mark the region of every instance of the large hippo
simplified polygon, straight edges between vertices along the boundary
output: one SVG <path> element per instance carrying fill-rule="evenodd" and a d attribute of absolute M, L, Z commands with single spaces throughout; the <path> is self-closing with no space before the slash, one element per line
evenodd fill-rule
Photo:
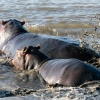
<path fill-rule="evenodd" d="M 55 59 L 51 60 L 44 54 L 40 51 L 39 50 L 40 47 L 39 46 L 35 47 L 29 46 L 28 48 L 26 47 L 22 50 L 17 50 L 16 53 L 15 57 L 11 60 L 11 64 L 13 64 L 17 69 L 21 70 L 25 70 L 29 69 L 27 70 L 33 69 L 37 71 L 40 75 L 46 82 L 47 83 L 51 85 L 60 84 L 60 85 L 69 86 L 78 86 L 87 81 L 98 80 L 100 80 L 100 71 L 98 70 L 94 67 L 81 61 L 77 59 Z"/>
<path fill-rule="evenodd" d="M 67 41 L 67 37 L 66 39 L 65 37 L 63 41 L 61 38 L 55 38 L 50 36 L 40 35 L 32 34 L 27 31 L 23 26 L 25 23 L 25 21 L 21 22 L 17 20 L 13 19 L 6 21 L 2 21 L 2 27 L 0 31 L 0 52 L 4 54 L 6 54 L 7 57 L 12 58 L 14 57 L 15 53 L 15 52 L 17 49 L 21 49 L 26 46 L 34 46 L 38 44 L 42 45 L 41 46 L 40 52 L 41 51 L 51 58 L 77 58 L 83 60 L 89 60 L 93 57 L 98 57 L 98 55 L 93 51 L 89 49 L 85 48 L 82 48 L 78 46 L 80 45 L 76 42 L 71 41 Z"/>

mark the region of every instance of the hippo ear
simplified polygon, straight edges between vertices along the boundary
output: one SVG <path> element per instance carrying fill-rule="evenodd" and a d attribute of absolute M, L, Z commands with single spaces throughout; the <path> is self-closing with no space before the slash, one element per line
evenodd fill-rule
<path fill-rule="evenodd" d="M 25 23 L 25 21 L 21 22 L 21 25 L 24 25 Z"/>
<path fill-rule="evenodd" d="M 40 49 L 40 44 L 39 44 L 34 48 L 39 49 Z"/>
<path fill-rule="evenodd" d="M 2 25 L 5 25 L 6 23 L 6 22 L 2 20 Z"/>
<path fill-rule="evenodd" d="M 24 47 L 23 51 L 26 52 L 27 48 L 28 47 Z"/>
<path fill-rule="evenodd" d="M 28 49 L 27 47 L 24 47 L 23 51 L 23 55 L 25 55 Z"/>

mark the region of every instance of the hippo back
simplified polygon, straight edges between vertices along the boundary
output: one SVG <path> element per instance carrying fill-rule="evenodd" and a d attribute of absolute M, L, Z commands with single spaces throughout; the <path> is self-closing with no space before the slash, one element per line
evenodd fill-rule
<path fill-rule="evenodd" d="M 76 86 L 80 85 L 85 82 L 88 81 L 96 80 L 100 80 L 100 71 L 98 70 L 94 67 L 84 63 L 84 62 L 81 61 L 77 59 L 53 59 L 55 60 L 51 60 L 46 62 L 40 67 L 39 72 L 45 80 L 48 83 L 52 85 L 57 84 L 63 84 L 65 86 Z"/>
<path fill-rule="evenodd" d="M 7 24 L 3 25 L 2 31 L 0 31 L 0 51 L 4 52 L 8 58 L 9 57 L 12 58 L 14 56 L 17 49 L 21 49 L 26 46 L 37 46 L 35 45 L 40 44 L 42 48 L 39 50 L 41 51 L 47 55 L 48 57 L 53 58 L 77 58 L 83 60 L 89 60 L 93 57 L 96 56 L 94 57 L 99 57 L 99 55 L 95 53 L 95 52 L 91 50 L 86 48 L 82 48 L 80 47 L 78 42 L 74 42 L 73 44 L 73 42 L 65 41 L 65 38 L 64 39 L 64 40 L 63 40 L 59 38 L 53 38 L 50 36 L 37 35 L 33 34 L 27 32 L 25 28 L 24 30 L 23 24 L 22 22 L 15 20 L 10 20 L 6 22 L 5 23 Z M 66 39 L 67 41 L 67 38 Z"/>

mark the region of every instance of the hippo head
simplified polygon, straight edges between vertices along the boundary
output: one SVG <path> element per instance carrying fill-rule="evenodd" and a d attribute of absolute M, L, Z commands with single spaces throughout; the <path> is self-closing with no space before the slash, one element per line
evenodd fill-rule
<path fill-rule="evenodd" d="M 37 68 L 41 63 L 42 61 L 48 58 L 48 57 L 39 51 L 40 47 L 41 46 L 37 46 L 35 47 L 30 46 L 28 47 L 23 48 L 25 49 L 20 50 L 16 50 L 16 52 L 15 57 L 11 60 L 11 64 L 15 66 L 16 68 L 20 70 L 24 70 L 37 69 Z"/>
<path fill-rule="evenodd" d="M 18 35 L 22 33 L 26 33 L 27 32 L 24 28 L 23 26 L 25 23 L 25 21 L 20 22 L 20 21 L 13 19 L 11 19 L 7 21 L 3 21 L 2 19 L 2 28 L 0 30 L 0 42 L 2 43 L 13 38 Z"/>
<path fill-rule="evenodd" d="M 10 64 L 15 66 L 17 69 L 22 70 L 24 69 L 25 65 L 25 56 L 27 48 L 25 47 L 24 49 L 20 50 L 16 50 L 16 52 L 15 56 L 10 62 Z"/>
<path fill-rule="evenodd" d="M 11 20 L 3 21 L 2 19 L 2 27 L 0 31 L 4 31 L 9 32 L 9 31 L 13 32 L 10 30 L 16 31 L 17 28 L 18 30 L 20 26 L 21 28 L 25 23 L 25 21 L 21 21 L 23 22 L 13 19 L 9 19 Z"/>

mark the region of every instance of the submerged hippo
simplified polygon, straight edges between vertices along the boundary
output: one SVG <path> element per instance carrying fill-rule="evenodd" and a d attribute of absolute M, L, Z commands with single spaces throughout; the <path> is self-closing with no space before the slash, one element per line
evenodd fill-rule
<path fill-rule="evenodd" d="M 39 72 L 39 73 L 48 84 L 53 85 L 58 84 L 66 86 L 76 86 L 80 85 L 85 82 L 88 81 L 96 80 L 100 80 L 100 71 L 96 69 L 96 68 L 81 61 L 77 59 L 57 59 L 51 60 L 44 54 L 40 51 L 39 50 L 40 46 L 36 47 L 29 46 L 28 48 L 24 48 L 23 50 L 17 50 L 16 53 L 15 57 L 11 60 L 11 64 L 15 66 L 16 68 L 20 70 L 24 70 L 29 69 L 27 70 L 33 69 Z"/>
<path fill-rule="evenodd" d="M 34 46 L 38 44 L 42 45 L 41 46 L 40 52 L 41 51 L 51 58 L 77 58 L 83 60 L 89 60 L 93 57 L 98 57 L 98 55 L 93 51 L 89 49 L 85 48 L 83 48 L 79 47 L 79 43 L 71 41 L 67 41 L 68 38 L 67 38 L 63 40 L 61 38 L 51 37 L 52 36 L 38 35 L 29 33 L 23 26 L 25 23 L 25 21 L 21 22 L 17 20 L 13 19 L 14 20 L 2 21 L 2 27 L 0 31 L 0 52 L 6 54 L 7 57 L 12 58 L 14 57 L 15 53 L 15 52 L 17 49 L 21 49 L 25 47 L 26 46 Z"/>

